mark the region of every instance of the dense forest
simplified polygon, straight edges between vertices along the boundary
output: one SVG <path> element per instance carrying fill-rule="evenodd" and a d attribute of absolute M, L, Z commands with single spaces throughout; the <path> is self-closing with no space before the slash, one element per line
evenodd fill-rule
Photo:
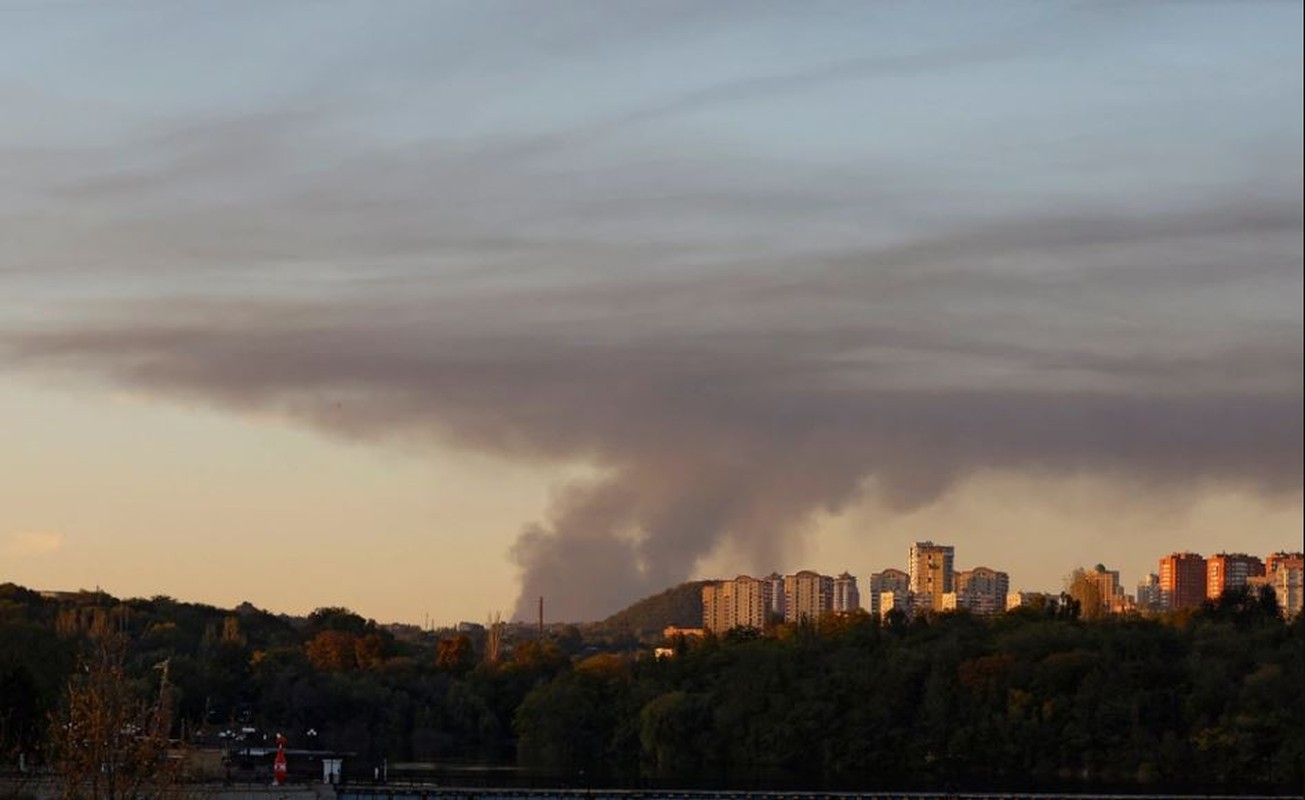
<path fill-rule="evenodd" d="M 123 686 L 143 701 L 164 697 L 169 737 L 195 749 L 284 730 L 294 745 L 353 752 L 357 761 L 504 763 L 573 784 L 738 786 L 785 785 L 872 788 L 996 788 L 1298 790 L 1303 783 L 1302 621 L 1282 622 L 1271 597 L 1234 593 L 1199 610 L 1149 618 L 1077 619 L 1073 604 L 982 619 L 959 612 L 912 620 L 892 614 L 882 623 L 862 614 L 672 642 L 673 657 L 653 659 L 649 640 L 599 627 L 470 626 L 462 632 L 383 626 L 340 608 L 325 608 L 297 620 L 245 606 L 226 610 L 164 598 L 121 600 L 95 593 L 49 598 L 11 584 L 0 586 L 0 759 L 11 769 L 21 752 L 29 763 L 48 763 L 58 726 L 101 641 L 120 641 Z"/>

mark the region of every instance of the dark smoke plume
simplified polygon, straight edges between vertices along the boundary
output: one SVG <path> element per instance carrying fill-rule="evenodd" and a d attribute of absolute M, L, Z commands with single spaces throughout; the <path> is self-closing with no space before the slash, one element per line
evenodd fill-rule
<path fill-rule="evenodd" d="M 87 56 L 101 74 L 70 75 L 58 91 L 4 95 L 33 132 L 0 138 L 0 367 L 41 375 L 67 373 L 235 411 L 273 411 L 335 436 L 405 446 L 455 446 L 518 460 L 593 468 L 520 533 L 510 555 L 523 571 L 518 618 L 545 594 L 551 617 L 589 620 L 690 575 L 706 554 L 737 551 L 748 569 L 784 568 L 812 518 L 867 497 L 896 510 L 923 508 L 978 471 L 1104 476 L 1146 495 L 1231 488 L 1299 500 L 1302 478 L 1302 226 L 1299 68 L 1299 10 L 1244 9 L 1228 17 L 1280 35 L 1231 36 L 1187 16 L 1212 10 L 1163 3 L 1047 10 L 949 15 L 941 46 L 935 14 L 840 2 L 816 16 L 789 3 L 521 4 L 511 24 L 426 3 L 358 25 L 315 5 L 310 15 L 351 36 L 296 50 L 292 61 L 261 19 L 226 14 L 228 42 L 266 49 L 248 65 L 285 65 L 234 106 L 192 96 L 145 115 L 114 103 L 134 81 L 162 97 L 159 64 L 130 25 Z M 99 57 L 137 52 L 135 71 L 98 70 Z"/>
<path fill-rule="evenodd" d="M 1244 281 L 1299 282 L 1299 266 L 1274 261 L 1270 252 L 1244 272 L 1202 267 L 1202 226 L 1189 220 L 1082 220 L 1073 226 L 966 234 L 962 246 L 942 240 L 882 253 L 843 255 L 800 273 L 739 271 L 660 280 L 450 291 L 418 285 L 405 296 L 349 294 L 317 301 L 214 302 L 174 298 L 57 326 L 11 331 L 3 340 L 7 361 L 30 367 L 100 372 L 116 382 L 235 409 L 275 409 L 338 435 L 367 439 L 427 439 L 514 458 L 592 462 L 597 476 L 563 490 L 544 521 L 526 526 L 511 553 L 524 573 L 517 616 L 530 616 L 534 598 L 544 594 L 557 618 L 592 618 L 689 575 L 697 561 L 725 542 L 738 546 L 762 568 L 776 564 L 814 511 L 837 510 L 866 491 L 903 510 L 928 503 L 976 469 L 1000 469 L 1042 474 L 1102 473 L 1137 483 L 1139 490 L 1218 483 L 1269 493 L 1299 493 L 1302 477 L 1301 341 L 1299 319 L 1224 331 L 1200 349 L 1191 349 L 1183 326 L 1078 319 L 1073 304 L 1163 309 L 1162 297 Z M 994 273 L 988 285 L 962 264 L 1005 255 L 1080 261 L 1054 280 Z M 1158 239 L 1184 258 L 1181 268 L 1113 269 L 1119 248 L 1146 247 Z M 1257 211 L 1241 218 L 1261 241 L 1294 235 L 1291 215 Z M 1094 228 L 1101 242 L 1089 257 L 1081 249 Z"/>

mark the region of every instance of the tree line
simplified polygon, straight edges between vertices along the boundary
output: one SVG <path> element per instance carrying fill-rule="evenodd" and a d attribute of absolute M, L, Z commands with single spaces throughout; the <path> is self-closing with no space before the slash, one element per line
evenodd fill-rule
<path fill-rule="evenodd" d="M 93 593 L 51 600 L 14 585 L 0 586 L 0 756 L 10 769 L 19 757 L 59 769 L 60 730 L 96 656 L 112 640 L 117 682 L 143 710 L 142 726 L 162 727 L 164 739 L 198 748 L 226 731 L 286 732 L 293 745 L 351 752 L 359 760 L 514 763 L 539 776 L 573 785 L 820 786 L 833 788 L 1100 789 L 1161 788 L 1298 790 L 1302 782 L 1302 621 L 1282 621 L 1271 595 L 1232 592 L 1200 609 L 1156 617 L 1080 619 L 1074 603 L 983 619 L 955 612 L 910 620 L 895 612 L 882 621 L 857 614 L 672 642 L 672 657 L 658 659 L 631 637 L 555 627 L 542 638 L 523 628 L 436 632 L 392 630 L 342 608 L 325 608 L 297 620 L 246 607 L 226 610 L 164 598 L 121 600 Z"/>

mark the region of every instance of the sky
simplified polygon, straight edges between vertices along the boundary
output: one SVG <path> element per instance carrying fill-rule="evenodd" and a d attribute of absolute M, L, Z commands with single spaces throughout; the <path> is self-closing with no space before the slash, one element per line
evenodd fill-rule
<path fill-rule="evenodd" d="M 43 589 L 89 589 L 297 613 L 339 604 L 379 620 L 417 623 L 530 617 L 541 595 L 550 620 L 595 620 L 682 580 L 808 568 L 861 575 L 904 564 L 911 541 L 953 543 L 957 566 L 1006 569 L 1013 589 L 1058 591 L 1074 567 L 1104 562 L 1131 587 L 1172 550 L 1270 552 L 1302 545 L 1302 5 L 1290 2 L 999 3 L 721 2 L 394 2 L 11 2 L 0 7 L 0 579 Z"/>

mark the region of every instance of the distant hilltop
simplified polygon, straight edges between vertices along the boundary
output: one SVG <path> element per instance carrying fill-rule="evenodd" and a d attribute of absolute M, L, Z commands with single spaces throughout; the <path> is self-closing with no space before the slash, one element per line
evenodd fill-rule
<path fill-rule="evenodd" d="M 643 637 L 659 633 L 668 626 L 691 628 L 699 626 L 703 618 L 703 587 L 709 585 L 712 581 L 692 581 L 683 583 L 641 600 L 597 623 L 596 628 Z"/>

